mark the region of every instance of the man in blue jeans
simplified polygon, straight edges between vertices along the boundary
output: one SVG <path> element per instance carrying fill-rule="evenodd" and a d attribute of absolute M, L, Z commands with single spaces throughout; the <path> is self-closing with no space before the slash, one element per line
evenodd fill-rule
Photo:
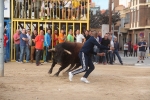
<path fill-rule="evenodd" d="M 119 43 L 117 41 L 117 37 L 115 37 L 114 40 L 114 53 L 113 51 L 114 55 L 116 55 L 117 56 L 119 61 L 122 66 L 123 64 L 123 63 L 118 51 L 119 47 Z"/>
<path fill-rule="evenodd" d="M 26 31 L 23 27 L 22 33 L 20 35 L 20 62 L 23 63 L 24 52 L 25 53 L 26 51 L 26 61 L 29 61 L 29 50 L 27 50 L 28 46 L 27 48 L 28 44 L 28 42 L 29 40 L 26 34 Z"/>
<path fill-rule="evenodd" d="M 47 63 L 50 59 L 50 52 L 48 52 L 49 47 L 50 49 L 51 41 L 51 35 L 50 34 L 51 30 L 49 29 L 48 28 L 47 32 L 44 37 L 44 48 L 46 53 L 45 57 L 46 55 L 45 59 L 45 63 Z"/>

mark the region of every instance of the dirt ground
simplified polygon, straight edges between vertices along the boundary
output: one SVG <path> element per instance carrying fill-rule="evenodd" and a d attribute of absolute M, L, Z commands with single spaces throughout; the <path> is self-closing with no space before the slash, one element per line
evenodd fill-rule
<path fill-rule="evenodd" d="M 59 77 L 53 77 L 53 74 L 58 70 L 59 66 L 55 67 L 52 76 L 47 73 L 51 65 L 50 63 L 42 65 L 43 66 L 35 66 L 35 64 L 20 64 L 13 62 L 12 62 L 10 63 L 5 64 L 5 77 L 0 77 L 0 100 L 150 100 L 150 68 L 146 68 L 142 67 L 141 68 L 132 66 L 114 66 L 116 65 L 110 66 L 96 65 L 96 69 L 92 72 L 88 79 L 91 83 L 87 84 L 80 82 L 80 77 L 82 77 L 83 73 L 75 76 L 74 75 L 73 82 L 69 82 L 68 77 L 68 75 L 65 75 L 61 73 Z"/>

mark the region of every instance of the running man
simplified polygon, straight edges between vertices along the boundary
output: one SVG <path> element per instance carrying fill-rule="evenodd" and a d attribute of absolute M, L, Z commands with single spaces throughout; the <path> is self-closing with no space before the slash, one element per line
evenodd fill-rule
<path fill-rule="evenodd" d="M 79 57 L 82 65 L 82 68 L 80 69 L 74 70 L 76 71 L 69 72 L 69 80 L 72 81 L 73 76 L 80 73 L 85 72 L 86 72 L 82 78 L 81 79 L 82 82 L 89 83 L 89 81 L 87 79 L 89 75 L 94 69 L 95 68 L 92 62 L 90 54 L 92 54 L 100 56 L 104 56 L 104 53 L 97 53 L 93 52 L 93 48 L 95 44 L 97 47 L 102 49 L 113 50 L 113 47 L 109 48 L 108 48 L 104 46 L 99 44 L 96 40 L 96 39 L 98 36 L 98 35 L 94 30 L 93 35 L 93 36 L 89 38 L 89 40 L 85 42 L 79 53 Z"/>

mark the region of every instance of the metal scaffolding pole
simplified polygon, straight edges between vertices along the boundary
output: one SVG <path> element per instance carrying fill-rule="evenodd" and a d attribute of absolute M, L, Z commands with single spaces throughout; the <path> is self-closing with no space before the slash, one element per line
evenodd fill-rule
<path fill-rule="evenodd" d="M 0 76 L 2 76 L 3 78 L 4 74 L 4 45 L 3 40 L 4 26 L 4 0 L 0 0 L 0 10 L 1 14 L 0 19 Z"/>

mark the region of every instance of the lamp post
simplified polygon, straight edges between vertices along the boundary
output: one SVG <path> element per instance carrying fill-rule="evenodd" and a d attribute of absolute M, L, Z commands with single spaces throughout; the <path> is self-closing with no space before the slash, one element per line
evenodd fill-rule
<path fill-rule="evenodd" d="M 0 76 L 2 76 L 3 78 L 4 74 L 4 47 L 3 44 L 4 46 L 3 41 L 4 25 L 4 0 L 0 0 L 0 10 L 1 14 L 0 19 Z"/>

